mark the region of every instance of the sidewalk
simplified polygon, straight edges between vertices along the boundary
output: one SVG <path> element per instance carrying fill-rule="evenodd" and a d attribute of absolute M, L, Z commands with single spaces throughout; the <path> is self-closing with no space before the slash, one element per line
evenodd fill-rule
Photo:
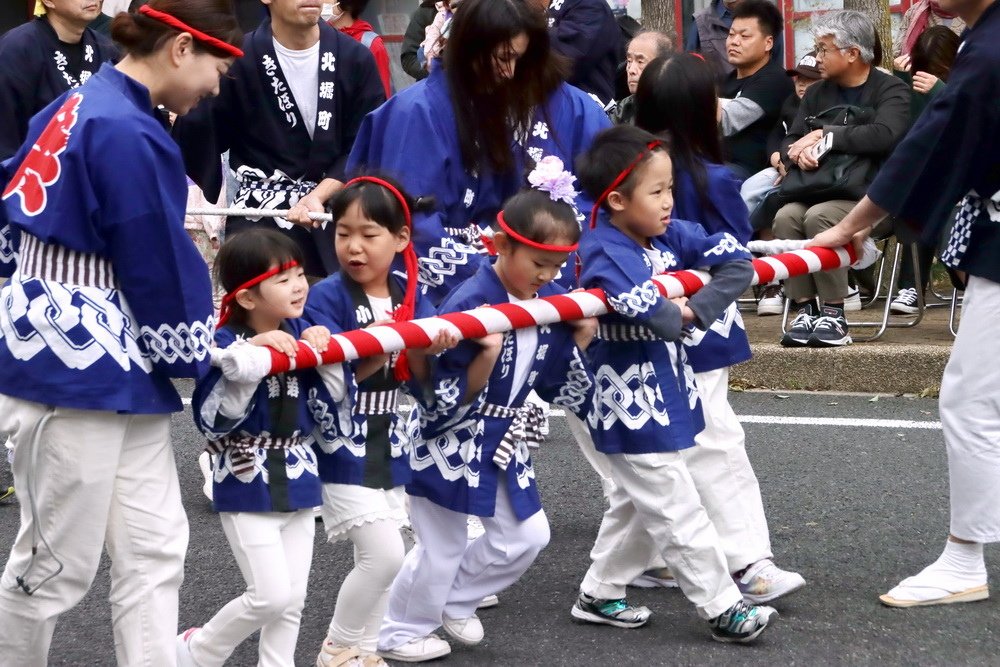
<path fill-rule="evenodd" d="M 841 348 L 822 349 L 804 348 L 784 348 L 779 343 L 781 336 L 781 316 L 758 317 L 754 309 L 742 312 L 755 358 L 731 369 L 731 383 L 738 387 L 801 390 L 833 390 L 847 392 L 936 394 L 954 340 L 948 327 L 949 309 L 946 305 L 927 309 L 922 320 L 912 328 L 889 328 L 883 336 L 875 342 L 857 343 Z M 882 301 L 857 313 L 850 313 L 849 320 L 880 321 Z M 853 336 L 864 336 L 875 330 L 858 328 L 851 331 Z M 901 322 L 913 319 L 892 315 L 889 322 Z M 931 295 L 930 303 L 940 303 Z"/>

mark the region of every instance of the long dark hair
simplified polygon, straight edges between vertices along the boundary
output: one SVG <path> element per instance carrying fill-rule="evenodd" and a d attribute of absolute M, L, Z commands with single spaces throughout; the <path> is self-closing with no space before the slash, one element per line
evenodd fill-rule
<path fill-rule="evenodd" d="M 911 72 L 915 73 L 919 71 L 925 72 L 946 81 L 957 54 L 961 39 L 949 28 L 945 26 L 934 26 L 924 31 L 917 40 L 911 52 Z"/>
<path fill-rule="evenodd" d="M 191 27 L 236 47 L 242 44 L 243 34 L 234 12 L 232 0 L 150 0 L 132 4 L 140 6 L 144 4 L 151 8 L 169 14 Z M 127 53 L 137 57 L 146 57 L 157 51 L 164 43 L 178 35 L 180 31 L 159 21 L 137 12 L 118 12 L 111 24 L 111 36 Z M 217 57 L 231 57 L 231 54 L 197 40 L 193 40 L 193 48 L 197 51 L 206 51 Z"/>
<path fill-rule="evenodd" d="M 636 126 L 655 134 L 668 134 L 671 140 L 671 151 L 674 162 L 690 175 L 704 207 L 712 206 L 708 195 L 707 174 L 703 161 L 723 164 L 724 158 L 716 119 L 718 101 L 714 71 L 703 59 L 687 53 L 677 53 L 652 60 L 644 70 L 639 80 L 635 96 L 636 104 Z"/>
<path fill-rule="evenodd" d="M 486 166 L 502 173 L 515 166 L 511 148 L 514 138 L 529 135 L 535 109 L 543 105 L 564 79 L 568 70 L 567 61 L 551 49 L 545 12 L 526 0 L 464 0 L 455 12 L 447 45 L 444 50 L 444 69 L 449 85 L 463 163 L 467 170 L 480 171 Z M 498 77 L 495 70 L 495 51 L 505 48 L 519 34 L 528 38 L 528 47 L 516 64 L 513 78 L 509 80 Z"/>

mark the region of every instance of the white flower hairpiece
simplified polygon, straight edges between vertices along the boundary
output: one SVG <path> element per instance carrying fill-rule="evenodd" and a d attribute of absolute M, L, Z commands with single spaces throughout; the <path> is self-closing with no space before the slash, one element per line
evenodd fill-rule
<path fill-rule="evenodd" d="M 535 168 L 528 176 L 528 181 L 534 188 L 547 193 L 553 201 L 562 201 L 574 207 L 577 194 L 573 184 L 577 180 L 573 174 L 565 170 L 562 160 L 555 156 L 545 156 L 537 163 Z"/>

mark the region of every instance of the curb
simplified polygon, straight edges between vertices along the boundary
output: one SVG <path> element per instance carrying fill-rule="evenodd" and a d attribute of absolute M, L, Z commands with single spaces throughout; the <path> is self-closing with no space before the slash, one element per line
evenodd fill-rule
<path fill-rule="evenodd" d="M 951 350 L 951 346 L 919 344 L 866 345 L 861 344 L 829 349 L 803 348 L 787 348 L 775 343 L 752 343 L 753 359 L 730 369 L 730 383 L 747 388 L 756 388 L 897 394 L 901 393 L 935 395 Z"/>

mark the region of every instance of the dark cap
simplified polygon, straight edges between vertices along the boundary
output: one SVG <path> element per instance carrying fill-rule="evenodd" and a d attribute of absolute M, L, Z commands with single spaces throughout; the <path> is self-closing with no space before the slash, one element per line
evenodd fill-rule
<path fill-rule="evenodd" d="M 822 75 L 817 66 L 816 51 L 811 51 L 800 59 L 798 63 L 794 69 L 785 70 L 789 76 L 795 76 L 800 75 L 810 79 L 821 79 Z"/>

